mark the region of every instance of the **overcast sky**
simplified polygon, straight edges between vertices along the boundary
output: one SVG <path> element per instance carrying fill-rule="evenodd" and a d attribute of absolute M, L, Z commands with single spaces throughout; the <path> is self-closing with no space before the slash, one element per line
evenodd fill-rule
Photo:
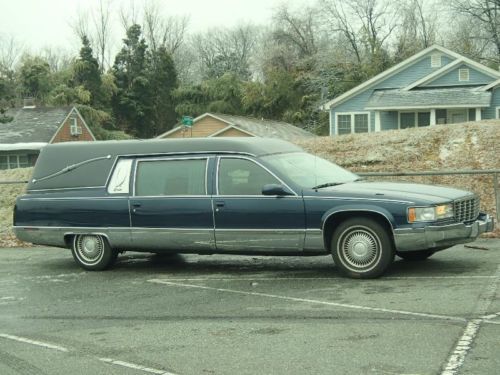
<path fill-rule="evenodd" d="M 97 8 L 98 0 L 0 0 L 0 37 L 13 36 L 31 51 L 36 52 L 46 46 L 61 48 L 70 52 L 77 51 L 80 46 L 70 26 L 71 22 L 79 11 L 87 11 L 92 8 Z M 160 4 L 162 12 L 168 15 L 188 15 L 190 19 L 189 31 L 194 32 L 221 25 L 232 26 L 242 21 L 263 24 L 270 21 L 272 12 L 284 0 L 153 0 Z M 123 7 L 130 7 L 132 2 L 139 8 L 143 8 L 143 3 L 152 0 L 112 0 L 112 6 L 116 13 Z M 123 31 L 119 24 L 118 13 L 115 17 L 115 43 L 119 43 L 123 35 Z M 314 0 L 288 0 L 287 3 L 300 4 L 312 4 Z"/>

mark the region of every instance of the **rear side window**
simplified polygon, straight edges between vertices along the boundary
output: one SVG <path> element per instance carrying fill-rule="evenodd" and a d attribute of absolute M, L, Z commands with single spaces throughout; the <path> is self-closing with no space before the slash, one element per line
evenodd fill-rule
<path fill-rule="evenodd" d="M 189 160 L 166 160 L 140 161 L 137 167 L 135 196 L 164 196 L 187 195 L 206 195 L 206 169 L 207 159 Z"/>
<path fill-rule="evenodd" d="M 130 173 L 132 164 L 132 159 L 120 159 L 117 163 L 110 181 L 108 187 L 108 193 L 113 194 L 128 194 L 129 192 Z"/>

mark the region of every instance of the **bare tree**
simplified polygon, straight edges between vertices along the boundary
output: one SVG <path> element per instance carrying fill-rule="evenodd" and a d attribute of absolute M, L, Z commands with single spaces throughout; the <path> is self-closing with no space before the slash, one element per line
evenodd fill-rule
<path fill-rule="evenodd" d="M 24 49 L 23 44 L 18 41 L 15 37 L 11 35 L 7 36 L 0 36 L 0 70 L 9 71 L 13 71 L 15 65 L 22 54 Z"/>
<path fill-rule="evenodd" d="M 59 72 L 69 67 L 74 58 L 69 52 L 62 50 L 58 48 L 54 48 L 50 46 L 44 46 L 40 52 L 40 56 L 49 64 L 50 70 L 53 73 Z"/>
<path fill-rule="evenodd" d="M 108 67 L 110 66 L 111 52 L 110 48 L 111 46 L 111 28 L 112 0 L 99 0 L 97 11 L 92 13 L 92 17 L 94 25 L 94 30 L 95 30 L 93 38 L 94 40 L 95 50 L 101 73 Z"/>
<path fill-rule="evenodd" d="M 342 2 L 334 0 L 321 0 L 320 4 L 323 11 L 325 23 L 331 32 L 335 34 L 340 34 L 348 44 L 353 55 L 357 63 L 361 64 L 366 58 L 373 59 L 382 55 L 384 46 L 392 35 L 397 25 L 396 21 L 395 12 L 390 2 L 379 0 L 346 0 Z"/>
<path fill-rule="evenodd" d="M 400 4 L 399 15 L 401 22 L 396 37 L 396 50 L 395 52 L 396 58 L 402 60 L 412 55 L 422 49 L 430 46 L 436 42 L 438 29 L 437 26 L 437 19 L 436 4 L 423 0 L 408 0 Z"/>
<path fill-rule="evenodd" d="M 161 47 L 165 48 L 170 53 L 174 55 L 179 48 L 183 45 L 189 23 L 189 17 L 187 16 L 176 17 L 170 16 L 163 16 L 161 13 L 159 4 L 156 2 L 151 2 L 146 4 L 144 11 L 144 20 L 143 22 L 146 39 L 151 49 L 155 51 Z"/>
<path fill-rule="evenodd" d="M 316 9 L 310 7 L 304 8 L 294 14 L 292 14 L 287 4 L 283 3 L 274 14 L 274 19 L 276 26 L 273 35 L 276 42 L 290 45 L 298 50 L 299 58 L 314 56 L 317 52 L 316 38 L 319 31 L 316 22 L 318 18 Z"/>
<path fill-rule="evenodd" d="M 250 75 L 249 67 L 251 57 L 258 35 L 258 31 L 255 26 L 249 24 L 245 25 L 239 25 L 230 29 L 219 28 L 210 30 L 202 34 L 198 34 L 193 37 L 192 43 L 197 53 L 203 77 L 212 78 L 218 77 L 227 72 L 231 72 L 237 74 L 240 78 L 247 79 Z"/>
<path fill-rule="evenodd" d="M 495 62 L 496 64 L 500 63 L 500 0 L 451 0 L 451 6 L 457 13 L 462 14 L 475 23 L 475 31 L 470 37 L 491 46 L 493 51 L 491 56 L 484 56 L 485 58 Z"/>

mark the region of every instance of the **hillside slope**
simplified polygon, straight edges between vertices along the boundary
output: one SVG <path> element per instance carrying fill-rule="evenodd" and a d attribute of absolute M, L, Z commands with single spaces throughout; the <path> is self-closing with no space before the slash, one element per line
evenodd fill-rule
<path fill-rule="evenodd" d="M 500 120 L 477 122 L 398 131 L 388 131 L 379 133 L 350 135 L 335 138 L 321 137 L 297 143 L 303 148 L 347 168 L 357 172 L 390 172 L 469 169 L 500 169 Z M 480 195 L 482 208 L 495 216 L 495 200 L 493 192 L 493 177 L 489 175 L 459 176 L 407 177 L 396 179 L 435 184 L 450 185 L 474 191 Z M 14 246 L 18 244 L 11 231 L 12 211 L 16 197 L 24 191 L 24 185 L 0 185 L 0 247 Z M 32 172 L 31 168 L 0 172 L 0 181 L 11 180 L 27 180 Z M 500 227 L 496 233 L 500 235 Z"/>

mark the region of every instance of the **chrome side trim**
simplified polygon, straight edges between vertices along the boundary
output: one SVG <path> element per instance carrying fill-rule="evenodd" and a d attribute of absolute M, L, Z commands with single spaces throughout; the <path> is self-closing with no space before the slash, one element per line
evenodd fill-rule
<path fill-rule="evenodd" d="M 293 230 L 287 229 L 283 230 L 277 229 L 272 230 L 270 229 L 261 230 L 217 229 L 215 236 L 216 246 L 217 250 L 226 251 L 239 252 L 243 253 L 248 252 L 284 252 L 288 253 L 293 252 L 299 253 L 303 250 L 305 230 Z"/>
<path fill-rule="evenodd" d="M 316 199 L 337 200 L 349 200 L 360 201 L 358 200 L 365 201 L 386 202 L 405 204 L 414 204 L 414 202 L 410 201 L 405 201 L 386 199 L 369 198 L 349 197 L 337 197 L 317 196 L 303 196 L 304 199 Z"/>
<path fill-rule="evenodd" d="M 61 188 L 41 189 L 31 189 L 27 191 L 30 192 L 36 192 L 55 191 L 59 191 L 63 190 L 64 191 L 69 190 L 73 190 L 92 189 L 99 189 L 106 188 L 106 186 L 86 186 L 84 187 L 77 187 L 65 188 Z"/>
<path fill-rule="evenodd" d="M 64 240 L 65 236 L 79 234 L 91 234 L 100 235 L 106 237 L 112 247 L 120 248 L 123 247 L 130 247 L 131 242 L 130 233 L 130 228 L 75 228 L 53 227 L 39 227 L 17 226 L 12 228 L 18 239 L 23 241 L 41 245 L 61 247 L 67 247 L 67 246 Z"/>
<path fill-rule="evenodd" d="M 215 193 L 217 197 L 224 196 L 219 194 L 219 176 L 220 162 L 222 158 L 231 159 L 241 159 L 250 161 L 256 164 L 265 170 L 278 180 L 281 184 L 287 188 L 293 193 L 295 197 L 299 196 L 294 190 L 273 172 L 265 166 L 258 161 L 254 159 L 235 155 L 228 156 L 218 156 L 216 166 L 216 189 Z M 263 197 L 263 195 L 251 195 L 248 197 Z M 236 197 L 238 196 L 233 196 L 229 195 L 228 197 Z M 271 196 L 272 198 L 276 198 L 276 196 Z"/>
<path fill-rule="evenodd" d="M 325 246 L 324 241 L 323 232 L 319 229 L 307 229 L 305 234 L 304 245 L 304 251 L 305 253 L 309 252 L 326 251 L 327 247 Z"/>
<path fill-rule="evenodd" d="M 121 195 L 120 196 L 116 196 L 94 197 L 54 197 L 50 198 L 42 197 L 25 197 L 19 199 L 22 201 L 50 201 L 71 200 L 106 200 L 110 199 L 114 200 L 119 199 L 129 199 L 128 195 Z"/>

